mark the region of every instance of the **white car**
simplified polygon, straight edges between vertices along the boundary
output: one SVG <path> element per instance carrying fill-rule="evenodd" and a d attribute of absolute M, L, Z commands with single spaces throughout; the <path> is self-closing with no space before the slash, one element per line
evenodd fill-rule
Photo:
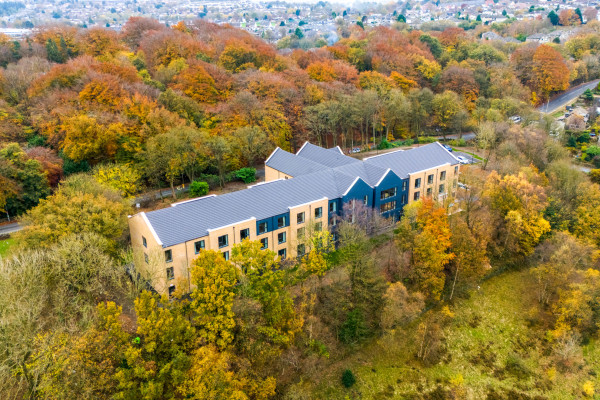
<path fill-rule="evenodd" d="M 466 157 L 462 156 L 456 156 L 456 157 L 461 164 L 470 164 L 470 162 Z"/>

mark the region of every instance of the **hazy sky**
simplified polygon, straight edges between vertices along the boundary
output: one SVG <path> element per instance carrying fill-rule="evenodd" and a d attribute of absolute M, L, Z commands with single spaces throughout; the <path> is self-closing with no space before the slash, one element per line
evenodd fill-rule
<path fill-rule="evenodd" d="M 326 2 L 333 4 L 339 4 L 343 5 L 346 4 L 369 3 L 379 3 L 383 4 L 394 3 L 397 1 L 391 0 L 367 0 L 369 1 L 361 0 L 330 0 Z M 291 0 L 285 0 L 288 4 L 292 5 L 296 3 L 316 3 L 322 0 L 299 0 L 295 1 Z M 257 2 L 265 0 L 250 0 Z"/>

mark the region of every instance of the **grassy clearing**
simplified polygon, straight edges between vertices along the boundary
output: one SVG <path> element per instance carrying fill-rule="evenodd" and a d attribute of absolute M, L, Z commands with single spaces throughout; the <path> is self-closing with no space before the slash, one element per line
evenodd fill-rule
<path fill-rule="evenodd" d="M 347 396 L 351 399 L 407 399 L 434 390 L 438 385 L 449 387 L 454 382 L 463 382 L 458 385 L 467 399 L 485 399 L 491 390 L 505 398 L 540 399 L 574 399 L 583 397 L 581 389 L 585 381 L 590 380 L 600 389 L 600 383 L 594 375 L 600 371 L 600 346 L 590 342 L 584 349 L 585 366 L 570 371 L 556 372 L 551 363 L 550 355 L 544 351 L 544 332 L 538 328 L 530 328 L 528 323 L 531 307 L 536 305 L 535 294 L 527 271 L 505 273 L 488 280 L 470 298 L 457 301 L 453 309 L 455 316 L 445 332 L 447 352 L 441 362 L 429 367 L 423 365 L 414 357 L 415 347 L 414 335 L 418 321 L 392 335 L 387 335 L 357 351 L 351 356 L 335 362 L 313 389 L 314 398 L 343 399 Z M 347 368 L 351 369 L 357 377 L 356 386 L 345 390 L 340 383 L 341 372 Z"/>
<path fill-rule="evenodd" d="M 452 147 L 454 151 L 458 151 L 469 155 L 474 157 L 474 158 L 478 160 L 483 161 L 484 159 L 476 154 L 465 150 L 465 149 L 457 147 Z"/>
<path fill-rule="evenodd" d="M 8 252 L 9 248 L 14 244 L 14 239 L 9 238 L 9 239 L 0 240 L 0 256 L 5 256 Z"/>

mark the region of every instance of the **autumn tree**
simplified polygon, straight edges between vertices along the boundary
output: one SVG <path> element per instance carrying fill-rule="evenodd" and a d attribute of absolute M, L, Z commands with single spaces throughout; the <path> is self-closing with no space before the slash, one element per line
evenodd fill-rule
<path fill-rule="evenodd" d="M 111 189 L 98 183 L 93 177 L 86 175 L 73 175 L 63 182 L 54 194 L 41 202 L 38 206 L 30 210 L 22 219 L 24 229 L 17 234 L 18 240 L 25 246 L 38 247 L 47 247 L 68 235 L 89 232 L 95 233 L 109 240 L 110 246 L 114 251 L 116 245 L 116 241 L 120 239 L 127 225 L 128 204 L 124 202 L 119 194 Z"/>
<path fill-rule="evenodd" d="M 425 298 L 421 293 L 417 292 L 411 293 L 406 288 L 401 282 L 390 283 L 384 295 L 384 299 L 385 305 L 381 317 L 381 324 L 384 329 L 389 330 L 399 327 L 412 321 L 418 316 L 425 306 Z"/>
<path fill-rule="evenodd" d="M 248 126 L 237 129 L 233 134 L 236 141 L 234 147 L 240 152 L 241 158 L 246 159 L 248 166 L 254 166 L 260 160 L 264 159 L 271 148 L 271 145 L 266 135 L 262 129 L 256 126 Z"/>
<path fill-rule="evenodd" d="M 541 243 L 535 254 L 537 266 L 531 270 L 537 284 L 538 301 L 544 305 L 553 304 L 558 298 L 560 292 L 566 290 L 570 284 L 576 280 L 576 275 L 581 272 L 592 266 L 596 258 L 596 254 L 593 247 L 582 240 L 578 239 L 566 232 L 559 232 L 542 243 Z"/>
<path fill-rule="evenodd" d="M 467 108 L 472 110 L 474 107 L 479 94 L 479 88 L 474 78 L 473 71 L 469 69 L 456 66 L 447 67 L 442 74 L 441 81 L 444 89 L 452 91 L 458 94 L 463 98 L 463 102 Z"/>
<path fill-rule="evenodd" d="M 188 96 L 201 103 L 215 103 L 222 97 L 215 85 L 215 81 L 201 65 L 197 65 L 188 67 L 175 77 L 173 88 L 180 90 Z"/>
<path fill-rule="evenodd" d="M 124 25 L 121 32 L 124 42 L 128 44 L 134 51 L 138 47 L 143 38 L 153 32 L 167 29 L 165 25 L 153 19 L 141 17 L 130 17 Z"/>
<path fill-rule="evenodd" d="M 289 345 L 297 332 L 301 329 L 303 321 L 295 312 L 292 299 L 286 288 L 285 271 L 278 268 L 277 257 L 273 251 L 261 249 L 263 245 L 258 241 L 245 241 L 234 246 L 232 250 L 232 260 L 241 270 L 248 280 L 248 293 L 250 297 L 255 299 L 261 304 L 262 312 L 266 325 L 259 328 L 260 332 L 276 344 Z"/>
<path fill-rule="evenodd" d="M 461 103 L 460 99 L 456 93 L 451 91 L 446 90 L 445 92 L 435 95 L 432 102 L 432 109 L 435 123 L 440 127 L 442 132 L 445 135 L 451 129 L 454 124 L 454 121 L 461 109 Z"/>
<path fill-rule="evenodd" d="M 118 40 L 118 35 L 115 31 L 101 28 L 92 28 L 87 30 L 80 36 L 79 40 L 80 46 L 83 52 L 94 57 L 109 58 L 117 53 L 121 49 L 121 45 Z"/>
<path fill-rule="evenodd" d="M 118 382 L 116 398 L 128 399 L 144 397 L 148 399 L 160 399 L 166 397 L 174 397 L 185 380 L 185 374 L 190 364 L 190 355 L 195 346 L 196 333 L 194 328 L 186 317 L 178 308 L 178 303 L 169 303 L 167 298 L 162 298 L 147 291 L 143 291 L 135 301 L 135 310 L 137 318 L 137 325 L 136 334 L 139 339 L 131 341 L 123 355 L 123 362 L 114 375 L 114 379 Z"/>
<path fill-rule="evenodd" d="M 559 17 L 560 25 L 567 26 L 573 26 L 580 25 L 582 22 L 580 16 L 572 9 L 564 9 L 559 13 Z"/>
<path fill-rule="evenodd" d="M 444 267 L 456 256 L 450 251 L 451 245 L 451 233 L 447 218 L 445 209 L 436 205 L 432 200 L 427 199 L 405 207 L 404 214 L 396 230 L 396 242 L 400 250 L 409 254 L 408 262 L 409 276 L 419 290 L 431 301 L 438 301 L 445 284 Z"/>
<path fill-rule="evenodd" d="M 53 386 L 48 382 L 58 378 L 53 372 L 60 356 L 54 352 L 52 347 L 60 344 L 53 339 L 87 329 L 94 321 L 94 310 L 98 299 L 125 295 L 123 288 L 124 274 L 121 268 L 115 263 L 107 249 L 111 247 L 106 239 L 92 233 L 66 235 L 52 245 L 44 242 L 45 249 L 40 249 L 39 243 L 30 247 L 38 250 L 24 250 L 7 259 L 0 260 L 0 286 L 4 294 L 0 300 L 0 316 L 4 322 L 0 336 L 0 342 L 4 350 L 0 356 L 2 382 L 0 386 L 4 392 L 37 394 L 47 382 L 48 395 L 59 395 L 64 389 L 59 383 Z M 83 384 L 82 380 L 74 380 L 72 385 Z M 45 381 L 39 378 L 46 373 Z M 107 379 L 98 375 L 96 379 Z M 74 368 L 72 364 L 64 368 Z"/>
<path fill-rule="evenodd" d="M 46 176 L 51 187 L 56 187 L 63 176 L 63 159 L 61 158 L 50 149 L 46 147 L 37 146 L 29 148 L 26 151 L 28 157 L 37 161 L 40 162 L 42 169 L 46 172 Z"/>
<path fill-rule="evenodd" d="M 124 126 L 120 123 L 112 123 L 107 126 L 100 123 L 95 117 L 84 114 L 65 118 L 61 125 L 64 132 L 64 138 L 61 144 L 61 148 L 68 157 L 75 161 L 88 161 L 93 164 L 95 164 L 101 161 L 114 159 L 116 153 L 118 148 L 118 141 L 123 134 Z"/>
<path fill-rule="evenodd" d="M 174 185 L 176 180 L 183 175 L 187 176 L 190 182 L 194 180 L 196 175 L 207 165 L 209 155 L 207 147 L 205 147 L 206 135 L 205 133 L 194 128 L 188 127 L 175 127 L 164 133 L 153 137 L 148 140 L 147 145 L 145 161 L 147 175 L 155 182 L 160 183 L 163 178 L 169 183 L 172 191 L 172 196 L 175 197 Z"/>
<path fill-rule="evenodd" d="M 471 287 L 483 277 L 489 267 L 489 261 L 487 257 L 487 242 L 489 239 L 484 229 L 470 228 L 466 222 L 458 218 L 453 218 L 450 225 L 451 231 L 451 247 L 450 249 L 455 256 L 448 265 L 449 278 L 452 281 L 449 299 L 453 297 L 457 284 L 467 288 Z"/>
<path fill-rule="evenodd" d="M 551 229 L 548 221 L 544 219 L 542 212 L 547 203 L 545 191 L 535 180 L 544 179 L 538 175 L 536 171 L 523 170 L 516 175 L 507 175 L 502 177 L 494 171 L 488 176 L 484 198 L 488 201 L 496 219 L 497 229 L 495 240 L 498 251 L 515 256 L 526 256 L 531 254 L 541 237 Z"/>
<path fill-rule="evenodd" d="M 2 190 L 3 194 L 3 207 L 10 215 L 15 216 L 22 213 L 38 204 L 43 199 L 50 194 L 50 188 L 48 179 L 42 163 L 36 159 L 31 157 L 16 143 L 11 143 L 0 149 L 0 167 L 2 174 L 2 179 L 6 185 Z"/>
<path fill-rule="evenodd" d="M 195 350 L 192 356 L 191 365 L 186 378 L 178 392 L 186 398 L 199 400 L 213 398 L 244 400 L 254 399 L 259 400 L 265 400 L 275 395 L 275 379 L 271 377 L 263 380 L 253 380 L 232 370 L 232 365 L 235 360 L 234 356 L 227 352 L 220 352 L 213 346 L 205 346 Z"/>
<path fill-rule="evenodd" d="M 194 261 L 191 269 L 192 283 L 196 288 L 191 293 L 191 302 L 190 306 L 194 314 L 194 325 L 197 329 L 199 337 L 205 342 L 216 346 L 220 349 L 226 348 L 233 339 L 233 330 L 235 326 L 234 315 L 232 311 L 235 286 L 237 282 L 237 270 L 230 262 L 225 260 L 220 252 L 214 251 L 202 251 Z"/>
<path fill-rule="evenodd" d="M 101 165 L 96 167 L 94 171 L 95 179 L 100 183 L 118 191 L 123 198 L 132 198 L 139 191 L 141 183 L 141 174 L 137 169 L 130 165 L 126 164 L 115 164 L 113 165 Z"/>
<path fill-rule="evenodd" d="M 543 98 L 547 98 L 551 92 L 565 90 L 569 87 L 569 70 L 561 54 L 549 45 L 542 44 L 534 51 L 533 60 L 532 71 L 534 75 L 535 85 L 538 91 L 543 94 Z"/>

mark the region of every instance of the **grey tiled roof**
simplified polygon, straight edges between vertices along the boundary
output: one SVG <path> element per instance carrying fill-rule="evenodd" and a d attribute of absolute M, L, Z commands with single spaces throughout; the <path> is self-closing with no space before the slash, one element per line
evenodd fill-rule
<path fill-rule="evenodd" d="M 293 179 L 279 180 L 257 185 L 247 189 L 218 196 L 202 198 L 176 204 L 169 208 L 146 213 L 148 220 L 165 248 L 208 235 L 208 230 L 218 228 L 253 218 L 258 220 L 286 213 L 290 207 L 318 200 L 325 197 L 329 199 L 340 198 L 355 182 L 357 177 L 374 187 L 390 168 L 401 178 L 407 177 L 409 173 L 423 170 L 449 163 L 458 165 L 458 160 L 438 143 L 434 143 L 410 150 L 393 152 L 360 161 L 343 155 L 336 149 L 323 149 L 313 145 L 305 145 L 298 156 L 279 149 L 274 152 L 267 162 L 269 166 L 292 175 Z M 319 158 L 320 163 L 304 157 Z"/>
<path fill-rule="evenodd" d="M 286 180 L 280 180 L 254 186 L 247 189 L 217 196 L 204 198 L 176 204 L 172 207 L 146 213 L 147 218 L 165 247 L 189 241 L 207 235 L 209 229 L 214 229 L 249 219 L 253 217 L 259 220 L 287 212 L 290 207 L 318 200 L 325 197 L 332 199 L 341 197 L 349 186 L 354 182 L 355 178 L 330 169 Z"/>
<path fill-rule="evenodd" d="M 354 163 L 360 163 L 360 161 L 351 157 L 341 154 L 337 148 L 327 149 L 314 145 L 308 142 L 307 141 L 297 153 L 297 156 L 310 160 L 331 168 Z"/>
<path fill-rule="evenodd" d="M 277 170 L 285 173 L 294 177 L 323 170 L 323 165 L 312 161 L 308 159 L 299 157 L 293 154 L 279 148 L 277 148 L 271 155 L 266 162 L 266 165 Z"/>
<path fill-rule="evenodd" d="M 447 150 L 437 142 L 404 151 L 396 151 L 369 158 L 363 160 L 363 162 L 383 168 L 389 168 L 397 174 L 401 178 L 406 178 L 412 173 L 433 168 L 440 165 L 447 164 L 459 164 L 458 160 Z"/>

